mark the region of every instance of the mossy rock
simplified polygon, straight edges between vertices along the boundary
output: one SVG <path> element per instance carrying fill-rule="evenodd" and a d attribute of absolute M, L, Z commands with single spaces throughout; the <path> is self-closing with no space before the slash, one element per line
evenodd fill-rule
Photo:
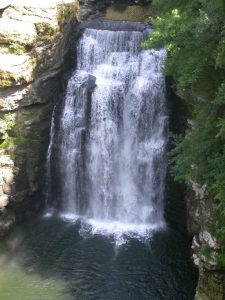
<path fill-rule="evenodd" d="M 49 23 L 45 22 L 41 22 L 39 23 L 35 23 L 35 26 L 37 34 L 37 40 L 42 41 L 50 41 L 54 38 L 55 32 L 55 28 Z"/>
<path fill-rule="evenodd" d="M 36 38 L 36 33 L 34 25 L 32 23 L 24 22 L 23 22 L 5 17 L 6 18 L 0 18 L 0 42 L 3 43 L 18 43 L 26 45 L 32 45 L 34 42 Z"/>
<path fill-rule="evenodd" d="M 58 12 L 57 17 L 58 23 L 60 30 L 67 24 L 70 22 L 71 18 L 73 18 L 77 16 L 77 13 L 79 9 L 79 5 L 78 1 L 73 2 L 75 3 L 70 3 L 66 4 L 64 3 L 60 5 L 58 5 Z"/>
<path fill-rule="evenodd" d="M 0 88 L 7 88 L 15 85 L 16 81 L 12 74 L 7 72 L 0 72 Z"/>
<path fill-rule="evenodd" d="M 33 79 L 33 73 L 35 65 L 35 61 L 28 55 L 22 54 L 24 55 L 8 54 L 1 54 L 0 57 L 0 88 L 6 88 L 8 87 L 22 85 L 22 84 L 31 82 Z"/>

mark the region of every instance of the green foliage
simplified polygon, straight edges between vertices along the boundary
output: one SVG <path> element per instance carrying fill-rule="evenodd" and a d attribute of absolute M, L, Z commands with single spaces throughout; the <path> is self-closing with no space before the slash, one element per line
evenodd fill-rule
<path fill-rule="evenodd" d="M 218 259 L 218 266 L 222 268 L 225 268 L 225 253 L 224 253 L 220 254 L 220 255 Z"/>
<path fill-rule="evenodd" d="M 32 147 L 35 143 L 39 143 L 38 142 L 37 140 L 33 140 L 27 137 L 20 136 L 14 137 L 8 136 L 0 145 L 0 149 L 2 149 L 12 157 L 14 157 L 19 154 L 18 150 L 16 155 L 15 150 L 16 149 L 22 150 L 26 147 L 30 148 L 32 144 Z"/>
<path fill-rule="evenodd" d="M 181 95 L 186 95 L 185 99 L 189 99 L 189 104 L 192 113 L 188 128 L 184 136 L 173 136 L 174 146 L 170 154 L 172 173 L 175 179 L 189 184 L 193 182 L 207 186 L 207 190 L 217 206 L 216 235 L 222 247 L 221 254 L 218 263 L 225 267 L 225 245 L 225 34 L 224 1 L 220 0 L 154 0 L 154 3 L 160 7 L 162 14 L 155 19 L 150 20 L 154 28 L 154 32 L 143 45 L 146 48 L 159 48 L 165 46 L 168 52 L 168 57 L 165 68 L 165 72 L 173 77 L 176 88 Z"/>
<path fill-rule="evenodd" d="M 13 114 L 7 113 L 9 114 L 5 114 L 1 119 L 0 117 L 0 134 L 3 135 L 7 133 L 7 131 L 11 130 L 15 124 L 15 116 Z"/>
<path fill-rule="evenodd" d="M 157 48 L 161 47 L 165 45 L 168 51 L 169 58 L 167 61 L 165 69 L 166 74 L 172 74 L 176 82 L 176 85 L 179 91 L 182 91 L 193 83 L 197 81 L 200 75 L 204 70 L 206 66 L 214 66 L 216 56 L 215 45 L 218 45 L 220 41 L 221 19 L 219 7 L 213 0 L 207 2 L 203 1 L 164 1 L 164 7 L 173 7 L 173 9 L 166 12 L 161 16 L 150 20 L 154 28 L 154 32 L 143 45 L 144 47 Z M 224 52 L 224 43 L 221 42 L 220 49 L 221 54 L 218 57 L 218 66 L 221 62 L 222 56 Z M 158 3 L 163 1 L 157 1 Z"/>
<path fill-rule="evenodd" d="M 225 35 L 220 41 L 218 45 L 217 55 L 216 60 L 216 67 L 219 68 L 225 67 Z"/>
<path fill-rule="evenodd" d="M 204 255 L 206 259 L 209 260 L 211 256 L 211 248 L 207 245 L 206 244 L 203 248 L 202 253 L 203 257 Z"/>
<path fill-rule="evenodd" d="M 225 158 L 224 160 L 225 151 L 225 84 L 222 84 L 219 88 L 216 96 L 213 101 L 202 101 L 198 103 L 195 103 L 195 110 L 193 114 L 193 121 L 191 128 L 186 133 L 185 137 L 181 137 L 174 139 L 175 146 L 171 153 L 171 162 L 173 165 L 173 174 L 177 180 L 183 180 L 187 182 L 194 181 L 200 184 L 207 184 L 209 190 L 215 193 L 215 184 L 219 181 L 220 183 L 223 173 L 225 177 Z"/>
<path fill-rule="evenodd" d="M 25 46 L 17 43 L 14 43 L 10 45 L 9 48 L 9 52 L 15 54 L 20 55 L 25 53 L 26 51 L 26 50 Z"/>
<path fill-rule="evenodd" d="M 53 39 L 55 31 L 51 24 L 50 24 L 46 22 L 38 22 L 40 23 L 35 23 L 35 26 L 39 42 L 40 41 L 51 41 Z"/>

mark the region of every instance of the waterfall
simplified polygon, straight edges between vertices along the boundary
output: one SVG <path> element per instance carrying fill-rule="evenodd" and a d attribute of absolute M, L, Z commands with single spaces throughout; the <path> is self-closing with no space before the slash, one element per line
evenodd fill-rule
<path fill-rule="evenodd" d="M 112 23 L 104 21 L 101 26 L 93 26 L 85 29 L 77 44 L 77 67 L 69 80 L 66 94 L 60 113 L 54 113 L 50 145 L 48 151 L 48 176 L 54 177 L 56 181 L 48 180 L 51 184 L 48 202 L 63 215 L 78 216 L 90 221 L 94 224 L 117 224 L 117 226 L 136 226 L 140 228 L 150 225 L 162 226 L 163 220 L 166 166 L 167 120 L 165 81 L 162 71 L 166 55 L 165 50 L 142 50 L 140 44 L 152 30 L 145 25 L 137 23 L 116 22 Z"/>

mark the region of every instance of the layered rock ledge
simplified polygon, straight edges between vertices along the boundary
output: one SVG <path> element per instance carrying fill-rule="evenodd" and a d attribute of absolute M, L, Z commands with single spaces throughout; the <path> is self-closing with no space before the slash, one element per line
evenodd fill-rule
<path fill-rule="evenodd" d="M 61 77 L 68 64 L 66 58 L 69 54 L 71 41 L 70 37 L 73 27 L 78 21 L 77 17 L 79 5 L 77 0 L 39 0 L 35 1 L 23 0 L 3 0 L 0 5 L 0 234 L 5 234 L 14 222 L 24 218 L 39 210 L 43 203 L 43 177 L 46 149 L 48 141 L 51 116 L 53 106 L 61 90 Z"/>

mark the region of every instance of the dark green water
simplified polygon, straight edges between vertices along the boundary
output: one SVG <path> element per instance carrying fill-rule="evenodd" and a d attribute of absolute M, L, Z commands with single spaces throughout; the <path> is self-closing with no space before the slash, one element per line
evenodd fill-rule
<path fill-rule="evenodd" d="M 56 218 L 38 219 L 25 224 L 14 232 L 1 244 L 0 265 L 0 300 L 108 300 L 162 300 L 166 299 L 183 300 L 193 300 L 196 281 L 196 273 L 190 259 L 190 248 L 188 242 L 176 232 L 171 229 L 155 233 L 144 242 L 134 239 L 128 239 L 126 244 L 116 248 L 113 238 L 97 235 L 82 238 L 79 233 L 79 224 L 68 223 Z"/>

